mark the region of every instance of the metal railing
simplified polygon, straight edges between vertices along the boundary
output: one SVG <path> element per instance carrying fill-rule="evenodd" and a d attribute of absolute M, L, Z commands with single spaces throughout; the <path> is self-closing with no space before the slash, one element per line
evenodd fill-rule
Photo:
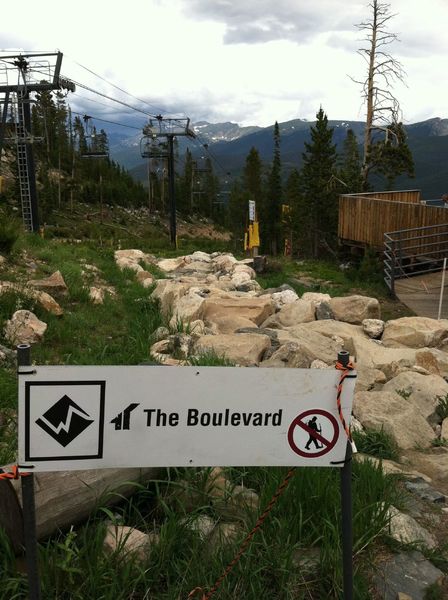
<path fill-rule="evenodd" d="M 395 293 L 395 280 L 398 279 L 442 270 L 444 257 L 448 257 L 448 223 L 389 232 L 384 234 L 384 280 L 393 295 Z"/>

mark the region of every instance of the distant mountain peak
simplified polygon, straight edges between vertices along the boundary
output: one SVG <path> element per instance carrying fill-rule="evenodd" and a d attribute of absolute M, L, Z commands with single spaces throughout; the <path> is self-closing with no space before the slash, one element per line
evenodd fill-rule
<path fill-rule="evenodd" d="M 192 125 L 194 131 L 206 139 L 206 141 L 211 143 L 223 141 L 228 142 L 233 141 L 262 129 L 262 128 L 255 126 L 240 127 L 238 124 L 230 121 L 218 123 L 210 123 L 206 121 L 198 121 Z"/>

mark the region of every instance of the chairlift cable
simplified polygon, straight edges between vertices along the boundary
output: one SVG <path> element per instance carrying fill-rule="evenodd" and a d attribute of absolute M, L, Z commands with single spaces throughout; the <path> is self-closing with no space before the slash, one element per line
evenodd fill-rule
<path fill-rule="evenodd" d="M 155 109 L 159 112 L 163 112 L 165 111 L 156 106 L 151 104 L 127 91 L 115 84 L 109 81 L 105 78 L 89 68 L 74 60 L 73 58 L 69 57 L 73 62 L 93 75 L 104 81 L 104 82 L 122 92 L 144 104 L 148 106 L 153 109 Z"/>
<path fill-rule="evenodd" d="M 90 118 L 91 118 L 96 121 L 99 121 L 112 124 L 117 125 L 128 128 L 135 129 L 141 132 L 141 128 L 135 126 L 129 125 L 115 121 L 103 119 L 93 115 L 90 115 L 89 119 Z M 81 113 L 72 110 L 71 113 L 82 117 L 87 116 L 85 113 Z"/>

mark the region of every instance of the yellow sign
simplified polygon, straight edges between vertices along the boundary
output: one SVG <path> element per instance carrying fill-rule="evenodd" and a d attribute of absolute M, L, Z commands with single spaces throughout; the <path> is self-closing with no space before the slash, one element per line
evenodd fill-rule
<path fill-rule="evenodd" d="M 250 224 L 245 234 L 244 240 L 244 244 L 245 250 L 252 250 L 252 248 L 260 246 L 259 229 L 259 224 L 256 220 L 255 222 Z"/>

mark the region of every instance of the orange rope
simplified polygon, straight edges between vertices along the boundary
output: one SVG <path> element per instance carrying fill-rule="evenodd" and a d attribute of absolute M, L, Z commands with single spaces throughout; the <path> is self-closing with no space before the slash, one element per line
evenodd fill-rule
<path fill-rule="evenodd" d="M 9 479 L 17 480 L 21 477 L 30 475 L 32 473 L 23 473 L 19 472 L 19 467 L 18 465 L 14 465 L 11 467 L 11 471 L 7 472 L 0 473 L 0 480 L 4 480 Z"/>
<path fill-rule="evenodd" d="M 277 489 L 275 493 L 264 511 L 258 519 L 254 527 L 248 534 L 242 543 L 235 557 L 227 566 L 223 573 L 218 579 L 208 593 L 204 592 L 203 588 L 198 587 L 191 591 L 187 599 L 194 598 L 198 593 L 202 593 L 202 596 L 200 600 L 209 600 L 218 589 L 224 580 L 241 558 L 255 534 L 261 527 L 278 500 L 287 487 L 295 472 L 296 467 L 292 467 L 288 472 L 284 479 Z"/>
<path fill-rule="evenodd" d="M 259 530 L 281 496 L 286 489 L 295 472 L 296 467 L 292 467 L 278 488 L 264 511 L 258 519 L 254 527 L 248 534 L 242 543 L 236 555 L 227 566 L 222 574 L 216 581 L 213 587 L 206 593 L 202 587 L 197 587 L 192 590 L 188 596 L 188 600 L 192 599 L 199 594 L 201 595 L 200 600 L 209 600 L 216 592 L 224 580 L 241 558 L 255 534 Z M 337 402 L 338 414 L 348 439 L 353 445 L 352 435 L 343 415 L 341 404 L 341 397 L 344 380 L 354 368 L 353 364 L 349 362 L 346 366 L 337 361 L 335 368 L 342 371 L 337 390 Z"/>
<path fill-rule="evenodd" d="M 337 406 L 339 418 L 349 441 L 353 444 L 352 434 L 346 422 L 342 412 L 341 401 L 341 397 L 343 385 L 345 378 L 349 375 L 350 371 L 354 370 L 354 366 L 350 361 L 346 366 L 339 362 L 337 362 L 335 368 L 342 371 L 337 389 Z"/>

